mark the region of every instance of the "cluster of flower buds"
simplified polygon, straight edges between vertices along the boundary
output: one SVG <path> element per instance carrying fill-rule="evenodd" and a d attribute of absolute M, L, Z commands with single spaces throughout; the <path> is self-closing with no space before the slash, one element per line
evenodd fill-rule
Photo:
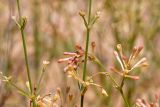
<path fill-rule="evenodd" d="M 148 102 L 143 99 L 137 99 L 136 103 L 136 107 L 160 107 L 159 102 L 159 97 L 157 96 L 155 96 L 155 102 L 150 103 Z"/>
<path fill-rule="evenodd" d="M 58 101 L 59 100 L 61 100 L 61 92 L 60 88 L 57 88 L 57 89 L 54 95 L 53 95 L 50 93 L 43 96 L 38 95 L 36 98 L 36 102 L 38 106 L 39 107 L 59 107 L 58 104 L 59 106 Z"/>
<path fill-rule="evenodd" d="M 77 45 L 76 48 L 76 52 L 64 52 L 64 56 L 65 55 L 70 57 L 60 59 L 59 58 L 58 63 L 67 62 L 68 64 L 64 69 L 65 72 L 76 71 L 80 63 L 84 62 L 83 61 L 82 57 L 84 56 L 84 50 L 82 49 L 83 48 Z"/>
<path fill-rule="evenodd" d="M 66 67 L 64 69 L 65 72 L 67 72 L 68 77 L 71 77 L 79 82 L 80 83 L 84 85 L 82 86 L 86 87 L 85 89 L 87 90 L 89 86 L 94 86 L 101 89 L 102 96 L 103 95 L 108 96 L 107 92 L 106 91 L 101 85 L 94 83 L 93 78 L 95 76 L 99 74 L 99 73 L 94 75 L 94 74 L 91 76 L 87 76 L 87 77 L 86 81 L 82 80 L 79 76 L 75 71 L 77 71 L 77 69 L 79 66 L 79 64 L 84 62 L 84 55 L 85 51 L 81 48 L 83 47 L 77 46 L 76 47 L 76 52 L 64 52 L 64 55 L 66 55 L 70 57 L 59 59 L 58 61 L 59 63 L 66 62 L 68 63 Z M 95 60 L 95 58 L 92 54 L 88 54 L 88 60 L 91 61 Z M 94 52 L 95 46 L 95 42 L 93 42 L 91 43 L 92 49 L 93 54 Z M 84 91 L 80 94 L 84 94 L 85 91 Z"/>
<path fill-rule="evenodd" d="M 84 11 L 80 11 L 79 14 L 82 18 L 84 22 L 84 24 L 87 29 L 91 29 L 91 28 L 99 18 L 101 13 L 100 11 L 96 12 L 96 13 L 92 19 L 91 19 L 90 23 L 88 23 L 85 17 L 86 13 Z"/>
<path fill-rule="evenodd" d="M 36 102 L 39 107 L 45 107 L 49 106 L 52 107 L 53 101 L 52 97 L 51 99 L 51 94 L 46 94 L 48 95 L 42 96 L 38 95 L 36 98 Z"/>
<path fill-rule="evenodd" d="M 17 21 L 16 16 L 12 16 L 12 18 L 15 22 L 19 28 L 20 29 L 24 29 L 27 23 L 27 18 L 25 17 L 23 17 Z"/>
<path fill-rule="evenodd" d="M 51 94 L 47 94 L 43 96 L 38 95 L 36 98 L 36 102 L 38 106 L 39 107 L 63 107 L 61 106 L 66 107 L 70 107 L 74 105 L 72 103 L 74 99 L 72 98 L 75 97 L 72 93 L 71 95 L 70 89 L 71 88 L 67 86 L 66 88 L 66 92 L 62 92 L 62 90 L 58 87 L 54 95 L 52 96 Z"/>
<path fill-rule="evenodd" d="M 122 70 L 118 70 L 115 68 L 111 68 L 111 70 L 122 76 L 123 76 L 133 79 L 139 79 L 139 76 L 133 76 L 128 74 L 136 68 L 140 67 L 144 67 L 148 65 L 147 61 L 145 57 L 141 59 L 136 63 L 133 64 L 133 61 L 134 63 L 137 57 L 138 57 L 140 53 L 143 48 L 144 47 L 134 47 L 130 56 L 129 57 L 128 59 L 123 53 L 123 50 L 121 44 L 118 44 L 117 46 L 117 50 L 119 51 L 114 51 L 114 54 L 116 58 L 120 64 Z"/>
<path fill-rule="evenodd" d="M 2 82 L 7 82 L 11 81 L 12 77 L 11 76 L 7 77 L 9 76 L 4 76 L 2 72 L 0 72 L 0 80 L 4 81 Z"/>

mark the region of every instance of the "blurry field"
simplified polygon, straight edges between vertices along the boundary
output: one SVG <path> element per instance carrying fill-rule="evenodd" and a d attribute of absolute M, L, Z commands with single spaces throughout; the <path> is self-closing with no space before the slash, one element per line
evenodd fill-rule
<path fill-rule="evenodd" d="M 127 98 L 131 104 L 135 104 L 137 98 L 142 98 L 149 102 L 154 101 L 156 95 L 160 95 L 160 42 L 160 0 L 93 0 L 92 15 L 96 14 L 97 10 L 101 12 L 100 17 L 91 30 L 90 42 L 96 42 L 95 54 L 105 66 L 105 67 L 109 72 L 111 66 L 118 66 L 113 53 L 117 44 L 121 43 L 124 48 L 124 53 L 129 54 L 134 46 L 143 46 L 144 48 L 140 55 L 147 57 L 149 65 L 147 68 L 141 69 L 136 69 L 140 78 L 139 80 L 128 80 L 125 86 L 125 93 Z M 86 33 L 82 18 L 78 14 L 80 10 L 87 11 L 87 0 L 20 0 L 22 15 L 27 17 L 27 24 L 25 30 L 26 41 L 28 52 L 29 64 L 34 85 L 38 78 L 42 68 L 42 62 L 46 60 L 50 61 L 45 73 L 42 84 L 42 90 L 41 94 L 44 95 L 50 93 L 54 94 L 57 88 L 60 88 L 63 94 L 63 103 L 62 107 L 79 107 L 80 100 L 77 82 L 73 79 L 67 77 L 63 70 L 66 65 L 57 63 L 58 59 L 64 57 L 63 52 L 75 52 L 75 45 L 81 45 L 85 50 L 85 43 Z M 18 17 L 18 13 L 16 4 L 16 0 L 0 0 L 0 69 L 5 75 L 9 76 L 11 75 L 16 84 L 24 89 L 27 89 L 25 85 L 27 80 L 25 64 L 21 36 L 19 31 L 15 23 L 12 19 L 12 15 Z M 89 88 L 85 96 L 84 107 L 125 107 L 122 99 L 118 91 L 113 88 L 110 80 L 103 76 L 97 76 L 94 81 L 102 85 L 107 91 L 109 95 L 108 97 L 101 96 L 98 92 L 96 88 L 93 87 Z M 0 107 L 29 107 L 27 99 L 19 94 L 14 88 L 0 81 Z M 72 106 L 67 106 L 65 103 L 66 97 L 65 93 L 67 85 L 71 89 L 70 91 L 73 95 L 73 99 Z M 102 69 L 98 66 L 89 62 L 88 64 L 87 71 L 89 75 L 93 73 L 100 72 Z M 119 81 L 119 77 L 113 73 L 114 77 Z M 82 68 L 78 71 L 82 72 Z"/>

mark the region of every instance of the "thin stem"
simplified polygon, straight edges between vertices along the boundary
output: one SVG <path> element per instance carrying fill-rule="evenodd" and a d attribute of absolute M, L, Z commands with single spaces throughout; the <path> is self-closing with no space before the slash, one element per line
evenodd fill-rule
<path fill-rule="evenodd" d="M 91 11 L 92 7 L 91 9 L 92 5 L 92 0 L 89 0 L 89 4 L 88 15 L 88 25 L 90 23 L 91 19 Z"/>
<path fill-rule="evenodd" d="M 106 72 L 99 72 L 97 73 L 96 73 L 90 76 L 89 78 L 91 79 L 98 75 L 108 75 L 108 73 Z"/>
<path fill-rule="evenodd" d="M 89 43 L 90 32 L 90 28 L 88 27 L 90 23 L 91 19 L 91 10 L 92 0 L 89 0 L 89 6 L 88 15 L 88 19 L 87 32 L 86 42 L 85 55 L 84 65 L 83 72 L 83 81 L 87 80 L 86 79 L 86 76 L 87 64 L 88 51 Z M 82 94 L 81 97 L 81 107 L 83 107 L 84 98 L 84 94 Z M 84 87 L 82 87 L 82 91 L 83 90 Z M 84 92 L 82 92 L 82 93 L 83 93 Z"/>
<path fill-rule="evenodd" d="M 30 73 L 28 61 L 27 55 L 27 51 L 25 41 L 25 39 L 24 34 L 22 29 L 21 31 L 23 43 L 23 46 L 24 50 L 25 60 L 27 72 L 28 80 L 29 80 L 30 90 L 32 94 L 32 85 Z"/>
<path fill-rule="evenodd" d="M 84 64 L 83 73 L 83 78 L 84 82 L 86 78 L 86 74 L 87 64 L 87 59 L 88 55 L 86 54 L 88 54 L 89 40 L 90 33 L 90 29 L 87 29 L 87 34 L 86 43 L 85 56 Z"/>
<path fill-rule="evenodd" d="M 84 94 L 82 95 L 81 96 L 81 107 L 83 107 L 84 98 Z"/>
<path fill-rule="evenodd" d="M 32 83 L 30 73 L 28 61 L 27 52 L 26 44 L 25 39 L 24 32 L 24 28 L 22 28 L 22 19 L 20 7 L 19 0 L 17 0 L 18 11 L 19 15 L 20 23 L 21 27 L 20 28 L 22 38 L 23 44 L 24 53 L 25 57 L 26 68 L 27 70 L 27 74 L 29 82 L 30 90 L 32 95 Z"/>
<path fill-rule="evenodd" d="M 130 106 L 127 100 L 124 95 L 123 88 L 124 83 L 125 79 L 125 76 L 123 76 L 120 86 L 118 89 L 119 90 L 122 97 L 127 107 L 131 107 Z M 125 75 L 125 74 L 124 73 L 124 75 Z"/>
<path fill-rule="evenodd" d="M 93 57 L 95 58 L 94 62 L 100 66 L 105 72 L 106 70 L 106 69 L 103 64 L 99 61 L 100 60 L 96 58 L 96 56 Z"/>
<path fill-rule="evenodd" d="M 14 87 L 22 94 L 27 97 L 29 97 L 28 93 L 23 90 L 10 81 L 8 81 L 9 84 Z"/>
<path fill-rule="evenodd" d="M 115 79 L 109 74 L 110 75 L 107 75 L 112 81 L 116 86 L 118 89 L 119 86 Z"/>
<path fill-rule="evenodd" d="M 85 58 L 83 72 L 83 79 L 85 82 L 86 76 L 87 62 L 88 52 L 89 42 L 90 32 L 90 28 L 87 27 L 87 32 L 86 43 L 85 54 Z M 88 19 L 88 25 L 89 25 L 91 18 L 91 6 L 92 0 L 89 0 L 89 6 Z"/>
<path fill-rule="evenodd" d="M 120 89 L 120 92 L 123 99 L 127 107 L 131 107 L 130 106 L 126 98 L 125 97 L 122 89 Z"/>
<path fill-rule="evenodd" d="M 18 12 L 20 20 L 22 16 L 21 15 L 20 5 L 19 0 L 17 0 Z"/>
<path fill-rule="evenodd" d="M 77 82 L 79 90 L 81 90 L 81 86 L 79 81 Z M 79 77 L 78 70 L 76 70 L 76 71 L 76 75 L 78 75 Z"/>
<path fill-rule="evenodd" d="M 109 77 L 116 86 L 116 87 L 120 87 L 119 86 L 115 79 L 107 72 L 104 74 Z M 94 56 L 96 60 L 95 59 L 95 63 L 99 65 L 105 72 L 106 70 L 106 69 L 102 63 Z"/>
<path fill-rule="evenodd" d="M 124 95 L 123 88 L 124 83 L 125 79 L 125 76 L 123 76 L 122 80 L 120 85 L 118 85 L 118 84 L 112 76 L 108 73 L 105 74 L 113 81 L 113 83 L 117 86 L 115 87 L 119 90 L 122 97 L 127 107 L 131 107 L 130 106 L 127 100 Z M 104 71 L 106 70 L 102 63 L 96 58 L 95 62 L 101 67 L 102 67 Z M 124 75 L 125 75 L 125 74 L 124 73 Z"/>
<path fill-rule="evenodd" d="M 88 24 L 84 16 L 82 16 L 86 29 L 88 26 Z"/>
<path fill-rule="evenodd" d="M 39 80 L 37 86 L 38 91 L 39 90 L 42 79 L 45 71 L 45 68 L 43 67 Z"/>
<path fill-rule="evenodd" d="M 125 73 L 124 75 L 121 82 L 120 88 L 123 88 L 124 83 L 125 79 Z"/>
<path fill-rule="evenodd" d="M 32 100 L 33 107 L 37 107 L 37 105 L 35 99 Z"/>

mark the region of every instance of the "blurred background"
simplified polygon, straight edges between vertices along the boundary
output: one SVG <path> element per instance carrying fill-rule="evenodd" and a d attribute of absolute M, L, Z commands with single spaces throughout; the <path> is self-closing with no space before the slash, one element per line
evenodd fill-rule
<path fill-rule="evenodd" d="M 124 51 L 128 56 L 134 46 L 144 46 L 143 52 L 141 52 L 141 56 L 146 56 L 150 65 L 144 69 L 139 69 L 135 72 L 140 76 L 140 80 L 132 81 L 134 80 L 128 80 L 126 86 L 125 93 L 129 101 L 132 105 L 135 104 L 137 98 L 143 98 L 149 101 L 153 101 L 155 95 L 159 95 L 160 89 L 160 47 L 160 0 L 93 0 L 92 12 L 92 16 L 94 16 L 98 10 L 101 14 L 99 19 L 94 26 L 91 32 L 91 38 L 90 42 L 94 41 L 96 43 L 95 54 L 109 71 L 109 66 L 118 66 L 113 54 L 116 44 L 121 43 L 124 48 Z M 87 11 L 87 0 L 20 0 L 22 15 L 27 17 L 27 25 L 25 29 L 25 33 L 28 52 L 29 63 L 32 74 L 32 78 L 36 81 L 40 72 L 41 72 L 43 60 L 48 60 L 50 63 L 46 70 L 42 85 L 42 90 L 41 94 L 43 95 L 50 92 L 54 93 L 58 86 L 64 94 L 67 86 L 71 86 L 71 92 L 74 96 L 74 100 L 71 107 L 74 107 L 79 105 L 80 98 L 77 93 L 79 93 L 76 81 L 67 77 L 63 70 L 66 64 L 58 64 L 57 60 L 63 57 L 63 51 L 75 52 L 75 45 L 79 45 L 85 48 L 85 40 L 86 34 L 85 27 L 81 18 L 78 13 L 81 10 Z M 26 83 L 27 79 L 22 43 L 20 33 L 15 23 L 12 19 L 12 15 L 18 17 L 16 2 L 16 0 L 0 0 L 0 70 L 6 75 L 11 75 L 16 84 L 26 90 Z M 86 94 L 85 103 L 85 107 L 124 107 L 123 101 L 119 93 L 112 87 L 110 80 L 103 76 L 99 76 L 94 80 L 99 84 L 103 85 L 109 94 L 109 97 L 105 97 L 98 93 L 97 89 L 93 87 L 89 88 Z M 0 107 L 27 107 L 29 102 L 22 96 L 12 87 L 0 82 Z M 88 62 L 88 75 L 93 74 L 102 70 L 99 66 Z M 64 103 L 63 107 L 67 107 L 65 104 L 65 94 L 64 95 L 63 94 Z M 113 74 L 113 75 L 118 81 L 119 77 Z"/>

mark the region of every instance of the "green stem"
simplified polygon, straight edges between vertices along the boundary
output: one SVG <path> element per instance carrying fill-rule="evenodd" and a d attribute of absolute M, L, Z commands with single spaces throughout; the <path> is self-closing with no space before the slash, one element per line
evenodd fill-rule
<path fill-rule="evenodd" d="M 21 27 L 23 26 L 21 26 L 20 30 L 21 32 L 22 39 L 23 43 L 24 54 L 25 56 L 25 60 L 27 72 L 27 74 L 29 82 L 31 94 L 32 94 L 32 83 L 30 73 L 29 67 L 27 54 L 27 50 L 25 40 L 24 32 L 24 28 Z M 18 11 L 20 22 L 20 26 L 21 24 L 22 25 L 22 19 L 21 13 L 19 0 L 17 0 Z"/>
<path fill-rule="evenodd" d="M 23 42 L 23 46 L 24 50 L 25 60 L 27 72 L 28 80 L 29 80 L 30 90 L 32 94 L 32 85 L 30 73 L 28 61 L 27 55 L 27 51 L 26 46 L 24 34 L 23 30 L 21 30 L 21 33 Z"/>
<path fill-rule="evenodd" d="M 116 79 L 112 78 L 112 77 L 109 73 L 105 74 L 111 79 L 116 86 L 118 90 L 119 90 L 122 97 L 127 107 L 131 107 L 130 106 L 127 100 L 124 95 L 123 88 L 124 83 L 125 79 L 124 75 L 123 77 L 120 85 L 118 85 L 118 83 L 114 80 Z M 106 70 L 102 63 L 96 58 L 95 62 L 101 67 L 102 67 L 104 71 Z"/>
<path fill-rule="evenodd" d="M 125 97 L 122 89 L 119 90 L 124 101 L 127 107 L 131 107 L 130 106 L 126 98 Z"/>
<path fill-rule="evenodd" d="M 89 0 L 89 4 L 88 15 L 88 25 L 90 23 L 91 19 L 91 10 L 92 4 L 92 0 Z"/>
<path fill-rule="evenodd" d="M 8 81 L 9 84 L 14 87 L 22 94 L 27 97 L 29 97 L 28 93 L 23 90 L 10 81 Z"/>
<path fill-rule="evenodd" d="M 37 90 L 40 91 L 40 85 L 44 75 L 45 71 L 45 67 L 43 67 L 39 80 L 37 86 Z M 39 92 L 38 91 L 38 93 L 39 93 Z"/>
<path fill-rule="evenodd" d="M 89 43 L 90 32 L 90 28 L 88 27 L 90 23 L 91 19 L 91 10 L 92 0 L 89 0 L 89 4 L 88 15 L 88 24 L 86 28 L 87 28 L 87 33 L 86 42 L 85 55 L 84 65 L 83 72 L 83 81 L 87 80 L 86 79 L 86 75 L 87 65 L 88 51 Z M 82 95 L 81 96 L 81 107 L 83 107 L 84 98 L 84 94 Z M 82 91 L 83 90 L 84 87 L 82 87 Z M 82 92 L 82 93 L 83 93 L 84 92 Z"/>
<path fill-rule="evenodd" d="M 90 33 L 90 29 L 87 29 L 87 35 L 86 42 L 85 55 L 84 65 L 83 72 L 83 79 L 85 82 L 86 76 L 87 62 L 88 53 L 89 41 Z"/>
<path fill-rule="evenodd" d="M 109 77 L 111 80 L 116 86 L 116 87 L 120 87 L 119 86 L 115 79 L 114 79 L 107 71 L 105 75 Z M 95 58 L 95 63 L 99 65 L 105 72 L 106 70 L 106 69 L 102 63 L 94 56 Z"/>
<path fill-rule="evenodd" d="M 125 79 L 125 77 L 123 76 L 120 86 L 118 89 L 119 90 L 122 97 L 127 107 L 131 107 L 130 106 L 127 100 L 124 95 L 123 88 L 124 83 Z M 125 75 L 125 74 L 124 73 L 124 75 Z"/>
<path fill-rule="evenodd" d="M 33 103 L 33 107 L 37 107 L 37 105 L 35 99 L 31 100 L 33 101 L 32 105 Z"/>

